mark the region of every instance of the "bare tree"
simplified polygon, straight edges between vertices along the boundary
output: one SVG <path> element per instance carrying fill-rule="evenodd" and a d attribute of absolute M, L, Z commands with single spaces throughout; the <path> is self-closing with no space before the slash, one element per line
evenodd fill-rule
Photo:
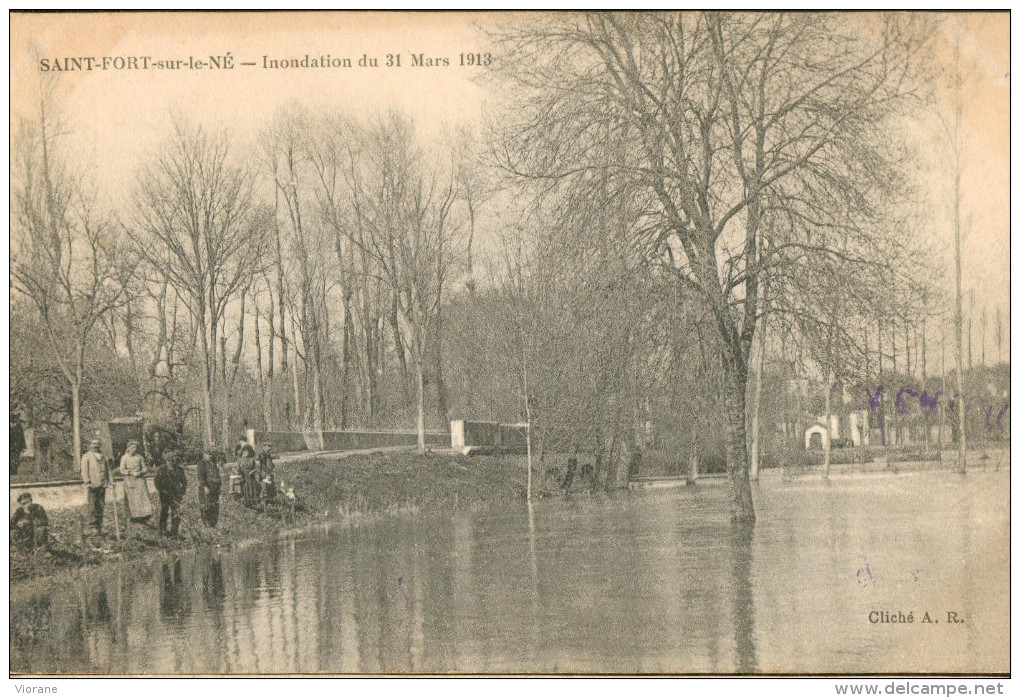
<path fill-rule="evenodd" d="M 1003 332 L 1003 325 L 1000 306 L 996 303 L 994 315 L 996 349 L 996 363 L 1002 363 Z"/>
<path fill-rule="evenodd" d="M 961 181 L 963 156 L 962 133 L 962 90 L 963 80 L 960 68 L 960 37 L 957 33 L 954 49 L 954 71 L 951 76 L 954 97 L 952 119 L 952 124 L 947 126 L 952 158 L 953 193 L 953 227 L 955 262 L 955 306 L 956 382 L 957 396 L 956 405 L 959 427 L 958 450 L 958 467 L 961 472 L 966 472 L 966 398 L 964 394 L 963 359 L 963 311 L 962 266 L 961 193 Z"/>
<path fill-rule="evenodd" d="M 981 365 L 986 367 L 986 350 L 987 316 L 987 308 L 983 305 L 980 312 L 981 352 Z"/>
<path fill-rule="evenodd" d="M 309 375 L 310 388 L 305 393 L 311 397 L 308 405 L 312 418 L 305 423 L 319 433 L 325 428 L 325 400 L 322 374 L 325 310 L 317 289 L 323 281 L 325 273 L 323 262 L 327 259 L 317 227 L 310 224 L 307 205 L 312 196 L 309 185 L 304 181 L 306 175 L 310 175 L 307 164 L 311 156 L 309 139 L 310 117 L 301 110 L 285 110 L 278 115 L 266 139 L 266 149 L 278 198 L 284 201 L 290 235 L 289 256 L 295 263 L 301 335 L 305 360 Z M 279 220 L 275 228 L 279 236 Z"/>
<path fill-rule="evenodd" d="M 749 356 L 761 308 L 760 288 L 767 279 L 790 277 L 809 265 L 828 261 L 841 272 L 830 284 L 832 293 L 897 245 L 881 222 L 902 192 L 900 164 L 904 156 L 887 129 L 915 91 L 912 59 L 916 44 L 908 17 L 884 17 L 874 40 L 855 35 L 834 16 L 801 15 L 704 14 L 596 15 L 541 22 L 497 36 L 504 57 L 496 71 L 509 84 L 514 111 L 500 128 L 498 149 L 504 168 L 540 188 L 579 186 L 594 173 L 631 190 L 643 211 L 631 233 L 652 257 L 661 259 L 710 312 L 722 347 L 729 442 L 727 460 L 732 483 L 732 512 L 735 519 L 754 520 L 748 469 L 745 402 Z M 776 281 L 776 312 L 803 312 L 812 306 L 782 295 L 795 287 Z M 621 142 L 622 149 L 602 145 Z"/>
<path fill-rule="evenodd" d="M 376 270 L 386 285 L 391 309 L 390 322 L 398 361 L 403 362 L 405 348 L 414 364 L 417 399 L 417 426 L 419 451 L 425 449 L 425 370 L 429 356 L 442 345 L 437 339 L 439 310 L 456 256 L 452 208 L 457 196 L 451 168 L 441 161 L 427 159 L 416 144 L 412 122 L 392 112 L 367 130 L 364 153 L 359 156 L 360 183 L 354 188 L 355 234 L 349 239 L 363 253 L 362 268 Z"/>
<path fill-rule="evenodd" d="M 217 343 L 227 307 L 251 282 L 252 276 L 261 269 L 267 249 L 269 216 L 254 200 L 251 169 L 233 163 L 226 135 L 210 134 L 201 128 L 190 128 L 177 121 L 172 136 L 149 165 L 141 169 L 134 200 L 134 217 L 128 231 L 139 251 L 186 302 L 190 316 L 195 325 L 202 366 L 201 380 L 205 443 L 215 444 L 213 431 L 217 365 Z"/>
<path fill-rule="evenodd" d="M 67 159 L 60 142 L 64 134 L 52 109 L 52 83 L 41 82 L 37 114 L 33 120 L 22 120 L 15 138 L 11 161 L 11 281 L 13 290 L 26 296 L 35 307 L 49 340 L 48 348 L 71 390 L 74 462 L 81 459 L 81 392 L 85 377 L 86 359 L 96 339 L 95 331 L 107 314 L 126 303 L 128 285 L 134 274 L 137 263 L 108 217 L 103 214 L 95 194 Z"/>

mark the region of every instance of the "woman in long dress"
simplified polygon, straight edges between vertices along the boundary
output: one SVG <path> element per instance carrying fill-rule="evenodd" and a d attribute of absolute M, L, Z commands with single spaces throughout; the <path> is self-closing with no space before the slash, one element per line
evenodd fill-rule
<path fill-rule="evenodd" d="M 130 441 L 127 445 L 126 450 L 121 459 L 119 469 L 124 478 L 123 483 L 129 514 L 133 521 L 143 521 L 149 518 L 153 513 L 152 503 L 149 497 L 144 478 L 146 467 L 145 459 L 138 451 L 138 441 Z"/>
<path fill-rule="evenodd" d="M 247 507 L 253 507 L 258 503 L 259 487 L 254 449 L 243 437 L 235 451 L 237 461 L 238 473 L 241 477 L 241 483 L 244 502 Z"/>

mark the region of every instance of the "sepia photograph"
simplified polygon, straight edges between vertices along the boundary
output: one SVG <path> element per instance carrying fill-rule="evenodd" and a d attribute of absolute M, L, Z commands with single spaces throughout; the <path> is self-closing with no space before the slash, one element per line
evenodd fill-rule
<path fill-rule="evenodd" d="M 934 677 L 982 678 L 982 692 L 1010 675 L 1010 12 L 1003 12 L 510 12 L 10 12 L 9 288 L 9 678 L 279 676 L 530 676 L 821 677 L 874 679 L 883 693 L 915 693 Z"/>

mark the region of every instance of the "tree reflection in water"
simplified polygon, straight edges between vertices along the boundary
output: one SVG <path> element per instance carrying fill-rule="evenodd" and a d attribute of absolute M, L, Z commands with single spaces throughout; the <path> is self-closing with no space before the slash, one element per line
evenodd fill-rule
<path fill-rule="evenodd" d="M 538 502 L 531 517 L 524 507 L 403 517 L 223 553 L 206 550 L 142 564 L 131 563 L 54 581 L 50 587 L 11 588 L 10 662 L 13 672 L 164 673 L 546 671 L 729 673 L 856 671 L 930 668 L 923 657 L 935 657 L 948 669 L 1008 667 L 1008 594 L 1008 557 L 981 554 L 1008 539 L 1008 473 L 950 481 L 941 475 L 835 483 L 824 488 L 776 482 L 761 486 L 762 515 L 755 528 L 734 527 L 725 515 L 726 490 L 700 487 L 683 492 Z M 928 595 L 933 582 L 953 592 L 956 608 L 969 620 L 965 626 L 927 635 L 923 653 L 905 658 L 892 652 L 898 637 L 859 621 L 876 602 Z M 898 568 L 921 571 L 905 584 L 857 588 L 852 573 L 861 549 L 895 581 Z M 867 521 L 856 515 L 867 507 Z"/>
<path fill-rule="evenodd" d="M 755 626 L 753 556 L 754 526 L 734 522 L 730 534 L 732 602 L 736 647 L 736 674 L 754 674 L 759 672 L 755 640 Z"/>

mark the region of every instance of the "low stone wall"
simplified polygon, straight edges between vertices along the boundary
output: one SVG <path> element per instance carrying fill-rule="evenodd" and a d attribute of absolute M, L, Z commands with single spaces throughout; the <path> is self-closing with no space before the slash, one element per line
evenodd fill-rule
<path fill-rule="evenodd" d="M 249 430 L 248 439 L 258 451 L 261 444 L 271 443 L 273 452 L 280 453 L 308 450 L 308 446 L 304 434 L 300 432 L 273 432 Z"/>
<path fill-rule="evenodd" d="M 307 435 L 301 432 L 275 432 L 249 431 L 249 439 L 258 451 L 260 444 L 272 443 L 273 453 L 282 453 L 309 450 L 355 450 L 401 446 L 417 446 L 417 432 L 412 431 L 390 432 L 356 431 L 327 431 L 321 433 L 321 445 L 319 441 L 319 434 L 311 432 Z M 426 446 L 437 447 L 446 447 L 450 442 L 450 436 L 447 432 L 426 431 L 425 436 Z"/>
<path fill-rule="evenodd" d="M 472 450 L 483 452 L 522 453 L 527 451 L 527 426 L 522 424 L 502 424 L 494 422 L 486 422 L 462 420 L 454 420 L 451 424 L 451 447 L 458 452 L 466 453 Z"/>
<path fill-rule="evenodd" d="M 400 446 L 416 446 L 418 442 L 417 432 L 378 432 L 356 431 L 344 431 L 340 432 L 323 432 L 323 450 L 354 450 Z M 444 432 L 425 432 L 425 446 L 444 447 L 449 443 L 449 434 Z"/>
<path fill-rule="evenodd" d="M 500 424 L 500 447 L 502 451 L 509 453 L 525 453 L 527 450 L 527 426 L 519 424 Z"/>

